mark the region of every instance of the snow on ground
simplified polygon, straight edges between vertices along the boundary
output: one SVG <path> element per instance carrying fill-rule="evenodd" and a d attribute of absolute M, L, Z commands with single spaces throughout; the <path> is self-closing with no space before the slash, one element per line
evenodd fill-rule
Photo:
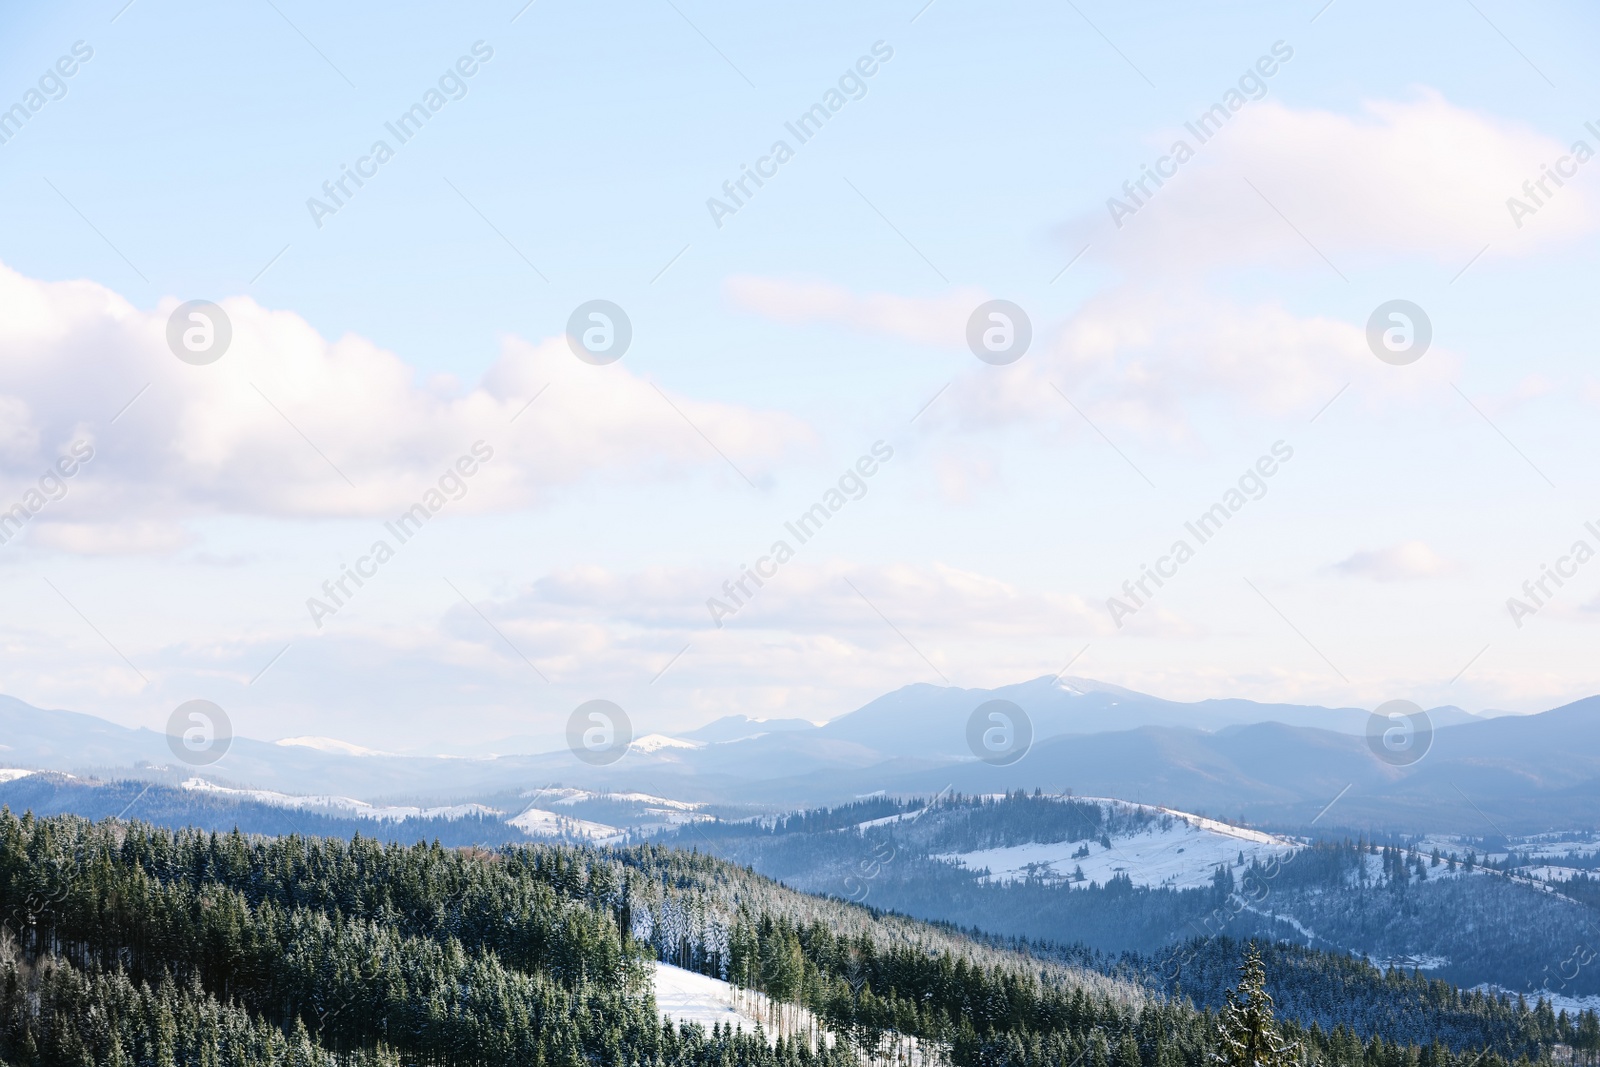
<path fill-rule="evenodd" d="M 1575 855 L 1580 862 L 1600 857 L 1600 843 L 1590 831 L 1562 831 L 1542 834 L 1510 838 L 1507 842 L 1512 852 L 1536 861 L 1561 861 Z M 1453 852 L 1461 859 L 1470 850 L 1477 854 L 1480 859 L 1502 861 L 1506 854 L 1503 850 L 1487 853 L 1480 841 L 1474 838 L 1446 835 L 1427 835 L 1414 846 L 1414 850 L 1429 853 L 1436 848 L 1446 857 Z"/>
<path fill-rule="evenodd" d="M 531 836 L 577 838 L 601 844 L 619 841 L 625 836 L 621 829 L 604 824 L 562 815 L 542 809 L 531 807 L 514 818 L 507 820 L 508 824 Z"/>
<path fill-rule="evenodd" d="M 708 1031 L 716 1024 L 741 1028 L 752 1034 L 760 1023 L 770 1045 L 779 1037 L 804 1037 L 815 1051 L 819 1041 L 833 1047 L 836 1039 L 809 1011 L 794 1005 L 776 1006 L 761 994 L 737 989 L 726 982 L 656 961 L 653 974 L 654 990 L 659 1013 L 679 1024 L 698 1023 Z M 948 1047 L 931 1048 L 891 1031 L 886 1031 L 876 1055 L 867 1057 L 868 1067 L 927 1067 L 948 1062 Z"/>
<path fill-rule="evenodd" d="M 235 789 L 214 784 L 199 777 L 193 777 L 180 784 L 185 790 L 268 804 L 273 806 L 384 821 L 398 821 L 410 818 L 435 818 L 456 819 L 481 815 L 500 815 L 497 810 L 475 803 L 427 808 L 406 806 L 377 806 L 354 798 L 332 795 L 291 795 L 268 790 Z"/>
<path fill-rule="evenodd" d="M 633 740 L 630 746 L 631 750 L 642 753 L 649 753 L 671 748 L 692 750 L 703 747 L 702 743 L 680 739 L 657 733 L 651 733 Z"/>
<path fill-rule="evenodd" d="M 1600 995 L 1592 995 L 1584 997 L 1575 997 L 1554 993 L 1543 990 L 1522 993 L 1528 1004 L 1533 1006 L 1540 999 L 1547 1001 L 1553 1010 L 1558 1013 L 1564 1010 L 1574 1016 L 1583 1011 L 1600 1012 Z M 1514 1002 L 1519 992 L 1488 984 L 1483 984 L 1473 987 L 1470 991 L 1487 993 L 1498 996 L 1509 996 Z"/>
<path fill-rule="evenodd" d="M 1307 946 L 1314 945 L 1318 934 L 1290 915 L 1245 904 L 1243 908 L 1244 910 L 1282 922 L 1290 926 L 1307 939 Z"/>
<path fill-rule="evenodd" d="M 1082 797 L 1063 798 L 1104 804 L 1127 811 L 1142 811 L 1181 820 L 1206 831 L 1260 844 L 1270 844 L 1285 847 L 1297 845 L 1295 841 L 1260 831 L 1161 806 L 1142 804 L 1111 798 Z"/>
<path fill-rule="evenodd" d="M 657 961 L 654 965 L 654 986 L 658 1009 L 662 1015 L 679 1023 L 699 1023 L 709 1031 L 714 1024 L 731 1025 L 753 1034 L 759 1024 L 771 1044 L 779 1037 L 803 1035 L 811 1041 L 814 1050 L 819 1037 L 831 1046 L 834 1039 L 810 1012 L 795 1005 L 777 1005 L 759 993 L 737 989 L 726 982 Z"/>
<path fill-rule="evenodd" d="M 709 1032 L 715 1024 L 739 1026 L 748 1032 L 754 1031 L 757 1020 L 734 1009 L 735 991 L 729 983 L 657 961 L 654 965 L 654 987 L 658 1009 L 663 1017 L 672 1019 L 678 1023 L 699 1023 Z"/>
<path fill-rule="evenodd" d="M 525 789 L 518 795 L 525 799 L 544 799 L 552 803 L 560 803 L 570 798 L 575 800 L 589 799 L 604 795 L 574 788 L 557 786 L 546 786 L 544 787 Z"/>
<path fill-rule="evenodd" d="M 1387 957 L 1378 957 L 1367 954 L 1366 959 L 1370 964 L 1386 971 L 1392 968 L 1397 968 L 1403 971 L 1422 970 L 1434 970 L 1447 966 L 1450 961 L 1446 957 L 1430 955 L 1402 955 Z"/>
<path fill-rule="evenodd" d="M 554 805 L 571 806 L 587 800 L 605 800 L 665 808 L 682 811 L 693 811 L 703 806 L 697 803 L 680 801 L 639 792 L 612 792 L 598 793 L 573 789 L 550 790 L 551 795 L 560 794 L 560 798 L 554 801 Z"/>
<path fill-rule="evenodd" d="M 556 808 L 573 808 L 586 802 L 603 801 L 636 806 L 641 810 L 624 820 L 636 830 L 647 831 L 714 820 L 714 816 L 698 811 L 704 804 L 676 800 L 641 792 L 599 792 L 558 786 L 523 790 L 520 795 L 531 802 L 528 808 L 508 823 L 533 836 L 580 838 L 598 843 L 613 843 L 623 838 L 624 830 L 619 827 L 555 812 Z"/>
<path fill-rule="evenodd" d="M 1303 846 L 1294 840 L 1167 809 L 1149 809 L 1168 817 L 1137 833 L 1112 837 L 1109 850 L 1097 841 L 1034 843 L 939 856 L 974 870 L 988 869 L 993 880 L 1004 882 L 1034 876 L 1063 879 L 1072 878 L 1080 867 L 1086 881 L 1104 883 L 1123 873 L 1136 885 L 1182 889 L 1209 885 L 1218 864 L 1235 867 L 1241 852 L 1246 862 L 1284 856 Z"/>
<path fill-rule="evenodd" d="M 854 828 L 860 831 L 882 826 L 915 821 L 935 810 L 935 806 L 931 802 L 923 807 L 893 815 L 870 820 L 856 824 Z"/>
<path fill-rule="evenodd" d="M 351 743 L 331 738 L 312 736 L 302 736 L 281 739 L 273 742 L 276 746 L 291 747 L 304 747 L 331 754 L 354 756 L 375 756 L 388 754 Z"/>
<path fill-rule="evenodd" d="M 0 783 L 11 782 L 31 775 L 35 773 L 33 770 L 14 768 L 0 769 Z"/>

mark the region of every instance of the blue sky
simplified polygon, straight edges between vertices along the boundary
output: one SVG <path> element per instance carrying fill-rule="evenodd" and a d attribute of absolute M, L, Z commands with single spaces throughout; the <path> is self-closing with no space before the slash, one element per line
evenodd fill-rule
<path fill-rule="evenodd" d="M 20 101 L 77 41 L 94 52 L 0 149 L 0 187 L 11 207 L 0 235 L 0 504 L 9 508 L 76 439 L 96 454 L 0 553 L 6 599 L 0 691 L 154 727 L 185 699 L 216 700 L 253 736 L 329 735 L 380 748 L 435 749 L 517 737 L 550 742 L 583 699 L 616 699 L 643 730 L 682 728 L 728 712 L 828 718 L 909 681 L 988 687 L 1063 670 L 1187 700 L 1222 695 L 1370 706 L 1392 698 L 1529 712 L 1594 691 L 1600 562 L 1582 568 L 1515 622 L 1506 605 L 1600 520 L 1592 456 L 1600 391 L 1587 315 L 1599 205 L 1590 161 L 1517 226 L 1505 203 L 1582 140 L 1599 150 L 1600 100 L 1585 52 L 1595 15 L 1577 4 L 1264 5 L 816 5 L 779 9 L 708 3 L 394 5 L 333 11 L 285 0 L 214 7 L 140 1 L 7 12 L 0 40 L 0 106 Z M 320 629 L 305 605 L 479 439 L 495 458 Z M 879 440 L 895 456 L 725 627 L 713 626 L 706 606 Z M 1280 440 L 1294 457 L 1121 628 L 1106 606 Z M 1274 47 L 1293 56 L 1119 229 L 1106 206 Z M 893 57 L 720 228 L 706 205 L 875 48 Z M 982 364 L 963 343 L 967 316 L 988 299 L 1014 300 L 1033 322 L 1033 346 L 1010 366 Z M 174 359 L 162 335 L 177 304 L 219 301 L 236 334 L 223 359 L 199 368 Z M 1404 368 L 1378 362 L 1363 339 L 1372 310 L 1394 298 L 1420 304 L 1434 327 L 1431 348 Z M 620 363 L 578 362 L 561 337 L 573 308 L 596 298 L 626 309 L 634 340 Z M 477 47 L 487 58 L 405 145 L 384 129 Z M 383 138 L 395 154 L 319 228 L 306 203 Z"/>

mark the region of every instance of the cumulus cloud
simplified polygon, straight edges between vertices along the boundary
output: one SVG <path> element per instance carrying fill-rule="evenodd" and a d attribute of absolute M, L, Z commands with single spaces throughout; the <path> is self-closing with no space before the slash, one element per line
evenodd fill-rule
<path fill-rule="evenodd" d="M 1359 551 L 1332 566 L 1335 571 L 1345 575 L 1388 582 L 1437 578 L 1459 573 L 1459 565 L 1440 556 L 1427 543 L 1413 540 L 1383 549 Z"/>
<path fill-rule="evenodd" d="M 1094 419 L 1152 435 L 1180 438 L 1187 434 L 1185 408 L 1198 398 L 1218 398 L 1251 411 L 1276 416 L 1313 413 L 1349 384 L 1371 404 L 1390 396 L 1408 397 L 1445 383 L 1458 360 L 1436 344 L 1424 361 L 1399 374 L 1374 358 L 1365 338 L 1365 325 L 1322 316 L 1300 316 L 1278 302 L 1243 304 L 1190 286 L 1124 284 L 1089 299 L 1065 322 L 1034 321 L 1034 349 L 1021 361 L 998 372 L 973 364 L 962 382 L 918 420 L 930 425 L 945 422 L 980 430 L 1014 424 L 1019 418 L 1058 423 L 1077 433 L 1086 431 L 1061 394 L 1067 395 Z M 834 290 L 825 304 L 807 298 L 815 285 L 761 278 L 762 301 L 746 306 L 780 310 L 784 321 L 829 321 L 868 331 L 965 350 L 962 330 L 912 325 L 920 321 L 965 319 L 985 297 L 980 293 L 920 300 Z M 921 316 L 877 317 L 870 310 L 895 301 L 921 309 Z"/>
<path fill-rule="evenodd" d="M 1412 374 L 1396 376 L 1374 358 L 1365 341 L 1364 324 L 1297 314 L 1278 303 L 1241 304 L 1197 291 L 1177 288 L 1120 287 L 1088 301 L 1059 328 L 1038 359 L 1023 361 L 1015 375 L 980 377 L 981 389 L 965 391 L 961 397 L 971 416 L 1001 421 L 1025 410 L 1056 418 L 1063 414 L 1056 386 L 1100 417 L 1150 434 L 1184 435 L 1184 409 L 1198 398 L 1219 398 L 1250 411 L 1273 416 L 1313 413 L 1347 384 L 1358 383 L 1361 393 L 1374 399 L 1391 392 L 1412 393 L 1425 382 L 1439 383 L 1452 361 L 1437 351 Z"/>
<path fill-rule="evenodd" d="M 1394 254 L 1423 256 L 1459 266 L 1493 242 L 1491 255 L 1518 254 L 1593 231 L 1599 212 L 1584 182 L 1545 187 L 1553 193 L 1519 229 L 1506 204 L 1509 197 L 1527 198 L 1522 186 L 1571 150 L 1571 138 L 1590 137 L 1578 127 L 1558 137 L 1453 104 L 1435 91 L 1422 91 L 1415 99 L 1368 101 L 1357 115 L 1291 107 L 1269 100 L 1249 105 L 1203 146 L 1181 127 L 1151 138 L 1151 163 L 1181 137 L 1197 148 L 1195 157 L 1157 189 L 1117 228 L 1106 205 L 1098 205 L 1065 227 L 1064 242 L 1075 250 L 1091 241 L 1094 255 L 1151 270 L 1229 262 L 1272 262 L 1325 271 L 1318 249 L 1336 263 Z M 1107 191 L 1131 206 L 1131 199 L 1121 190 Z"/>
<path fill-rule="evenodd" d="M 478 439 L 487 442 L 496 455 L 474 479 L 459 511 L 509 510 L 535 505 L 553 489 L 600 473 L 623 477 L 680 477 L 698 469 L 733 477 L 707 438 L 752 478 L 812 437 L 807 426 L 786 414 L 700 400 L 663 390 L 619 364 L 597 368 L 574 359 L 561 338 L 534 343 L 509 337 L 481 382 L 463 389 L 446 378 L 424 381 L 400 356 L 354 334 L 330 341 L 299 316 L 237 297 L 219 301 L 232 322 L 233 342 L 220 362 L 198 367 L 179 362 L 165 346 L 166 321 L 178 302 L 168 298 L 150 312 L 136 308 L 108 289 L 90 282 L 45 283 L 0 266 L 0 427 L 0 473 L 32 479 L 76 438 L 91 441 L 97 451 L 52 519 L 167 522 L 200 512 L 285 516 L 377 516 L 405 508 Z M 81 527 L 48 534 L 56 547 L 107 545 L 110 535 Z"/>
<path fill-rule="evenodd" d="M 1261 101 L 1237 114 L 1119 230 L 1099 206 L 1084 213 L 1062 235 L 1074 251 L 1088 240 L 1096 255 L 1125 269 L 1124 279 L 1083 303 L 1063 324 L 1035 315 L 1033 349 L 1024 360 L 997 373 L 977 366 L 924 420 L 987 429 L 1029 419 L 1087 432 L 1056 391 L 1065 393 L 1094 420 L 1154 436 L 1187 437 L 1186 409 L 1197 399 L 1214 398 L 1262 415 L 1311 415 L 1347 385 L 1363 404 L 1410 397 L 1446 384 L 1460 361 L 1437 342 L 1424 360 L 1400 373 L 1374 359 L 1365 339 L 1365 322 L 1298 313 L 1279 302 L 1225 297 L 1204 281 L 1227 267 L 1274 265 L 1333 275 L 1320 255 L 1351 267 L 1379 257 L 1428 256 L 1458 267 L 1492 244 L 1491 256 L 1516 253 L 1593 230 L 1600 212 L 1581 182 L 1568 182 L 1518 231 L 1505 202 L 1571 147 L 1561 140 L 1454 104 L 1426 90 L 1410 101 L 1368 101 L 1355 116 Z M 962 352 L 966 319 L 988 294 L 961 289 L 930 298 L 858 292 L 819 281 L 740 276 L 727 280 L 725 293 L 734 305 L 787 324 L 822 323 Z M 1522 403 L 1548 389 L 1548 383 L 1529 379 L 1507 403 Z M 1166 147 L 1180 131 L 1151 142 Z"/>

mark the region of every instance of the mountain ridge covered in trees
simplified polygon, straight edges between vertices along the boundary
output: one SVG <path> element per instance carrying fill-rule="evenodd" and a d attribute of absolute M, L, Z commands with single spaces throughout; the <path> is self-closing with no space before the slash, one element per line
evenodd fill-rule
<path fill-rule="evenodd" d="M 877 798 L 767 820 L 700 824 L 665 840 L 687 847 L 705 844 L 724 856 L 807 892 L 828 894 L 999 936 L 1084 946 L 1112 957 L 1125 953 L 1172 958 L 1190 939 L 1222 936 L 1306 945 L 1337 955 L 1426 962 L 1432 975 L 1462 986 L 1491 984 L 1537 997 L 1540 991 L 1580 997 L 1600 993 L 1600 968 L 1592 967 L 1600 934 L 1600 891 L 1582 874 L 1556 891 L 1517 876 L 1468 852 L 1458 859 L 1361 837 L 1330 837 L 1217 868 L 1205 886 L 1180 889 L 1137 885 L 1125 875 L 1081 883 L 1062 871 L 1002 881 L 940 857 L 1035 842 L 1080 843 L 1085 853 L 1110 848 L 1118 836 L 1158 827 L 1173 815 L 1101 800 L 1015 793 L 995 797 Z"/>
<path fill-rule="evenodd" d="M 484 849 L 164 830 L 137 823 L 23 816 L 0 816 L 0 1061 L 10 1064 L 148 1063 L 445 1064 L 839 1064 L 855 1062 L 900 1034 L 918 1042 L 930 1062 L 1107 1067 L 1203 1067 L 1216 1049 L 1216 1014 L 1063 957 L 1019 952 L 945 928 L 799 893 L 710 855 L 646 845 L 619 850 L 547 845 Z M 1462 1047 L 1284 1023 L 1284 1034 L 1333 1067 L 1495 1067 L 1522 1059 L 1546 1062 L 1585 1038 L 1574 1020 L 1545 1021 L 1502 1004 L 1507 1017 Z M 645 977 L 652 956 L 809 1008 L 839 1039 L 830 1047 L 663 1023 Z"/>

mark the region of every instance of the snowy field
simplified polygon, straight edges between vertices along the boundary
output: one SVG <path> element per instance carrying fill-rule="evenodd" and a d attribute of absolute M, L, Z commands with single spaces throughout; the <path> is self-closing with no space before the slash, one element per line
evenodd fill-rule
<path fill-rule="evenodd" d="M 698 810 L 702 804 L 671 799 L 641 792 L 595 792 L 567 787 L 553 786 L 522 791 L 521 796 L 532 801 L 527 809 L 507 822 L 531 836 L 577 838 L 600 844 L 616 843 L 624 839 L 627 831 L 620 827 L 563 813 L 555 809 L 571 809 L 582 803 L 601 801 L 635 806 L 637 810 L 626 818 L 627 825 L 636 831 L 645 832 L 686 825 L 693 822 L 711 821 L 715 818 Z"/>
<path fill-rule="evenodd" d="M 669 1018 L 678 1023 L 699 1023 L 709 1032 L 715 1024 L 739 1026 L 748 1032 L 753 1032 L 757 1021 L 732 1008 L 734 989 L 729 983 L 657 961 L 654 965 L 654 988 L 658 1009 L 664 1018 Z"/>
<path fill-rule="evenodd" d="M 560 837 L 580 839 L 599 844 L 605 844 L 622 840 L 625 835 L 624 831 L 614 826 L 558 814 L 544 809 L 531 807 L 514 818 L 507 820 L 508 824 L 533 837 Z"/>
<path fill-rule="evenodd" d="M 1208 886 L 1218 865 L 1236 867 L 1241 853 L 1246 862 L 1286 856 L 1302 846 L 1293 840 L 1168 809 L 1149 808 L 1154 813 L 1167 817 L 1165 829 L 1159 822 L 1138 833 L 1111 837 L 1109 850 L 1097 841 L 1024 844 L 935 857 L 960 864 L 971 870 L 988 870 L 992 880 L 1007 882 L 1032 876 L 1056 879 L 1073 879 L 1080 868 L 1086 882 L 1104 883 L 1123 873 L 1136 885 L 1179 889 Z"/>
<path fill-rule="evenodd" d="M 737 990 L 728 983 L 657 961 L 654 965 L 654 990 L 659 1013 L 680 1024 L 699 1023 L 709 1032 L 714 1024 L 732 1025 L 752 1034 L 756 1029 L 758 1017 L 773 1012 L 772 1004 L 758 994 Z M 891 1031 L 886 1031 L 876 1055 L 866 1056 L 867 1067 L 930 1067 L 948 1062 L 948 1047 L 930 1047 Z M 806 1037 L 814 1050 L 820 1040 L 832 1047 L 836 1038 L 825 1030 L 809 1011 L 786 1004 L 777 1013 L 783 1021 L 775 1026 L 772 1017 L 760 1019 L 769 1044 L 779 1037 Z"/>

